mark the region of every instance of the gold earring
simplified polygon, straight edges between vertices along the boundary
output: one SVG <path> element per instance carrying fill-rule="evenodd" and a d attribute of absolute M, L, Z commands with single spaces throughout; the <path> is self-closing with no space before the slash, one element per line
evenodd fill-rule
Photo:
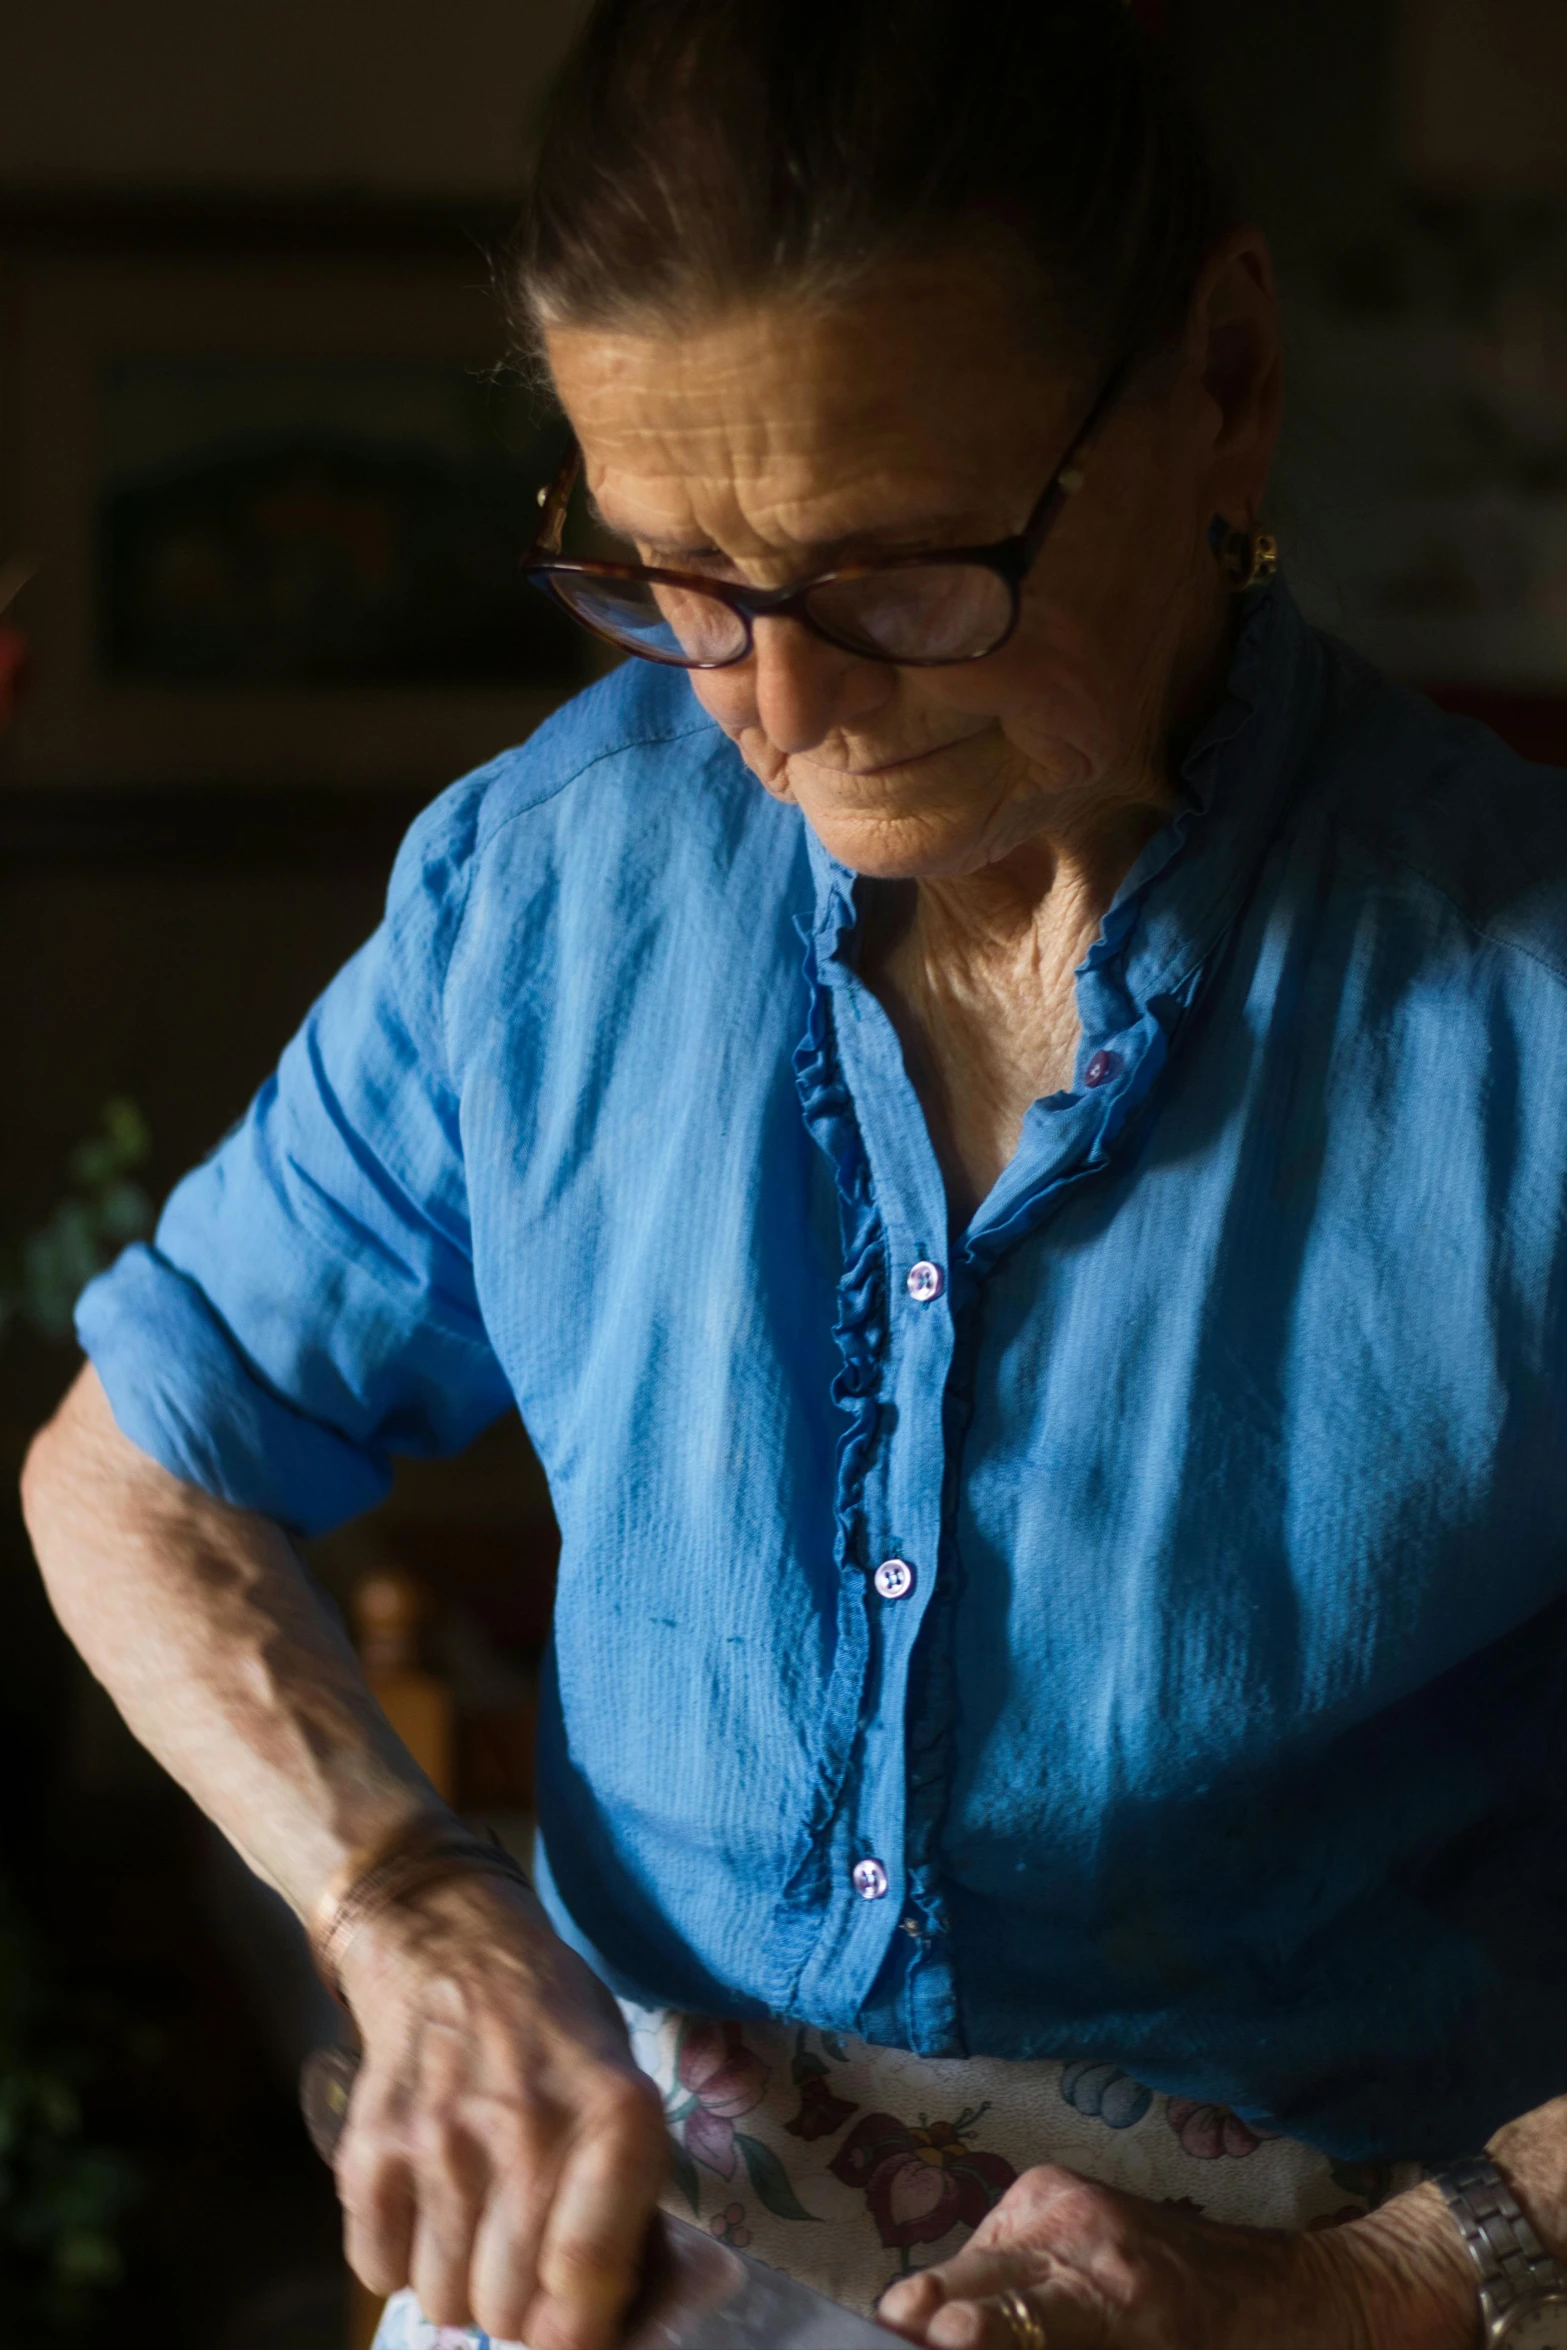
<path fill-rule="evenodd" d="M 1273 534 L 1263 529 L 1231 529 L 1224 533 L 1216 550 L 1226 586 L 1232 594 L 1244 593 L 1271 580 L 1279 569 L 1278 544 Z"/>

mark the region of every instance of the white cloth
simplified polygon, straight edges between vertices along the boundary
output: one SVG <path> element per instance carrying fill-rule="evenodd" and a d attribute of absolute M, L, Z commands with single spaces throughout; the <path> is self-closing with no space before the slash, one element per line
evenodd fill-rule
<path fill-rule="evenodd" d="M 1224 2107 L 1157 2095 L 1111 2064 L 928 2059 L 803 2027 L 725 2023 L 625 2005 L 636 2058 L 662 2089 L 675 2157 L 666 2209 L 864 2312 L 896 2277 L 951 2257 L 1019 2172 L 1039 2162 L 1059 2163 L 1099 2182 L 1228 2222 L 1300 2230 L 1356 2216 L 1419 2177 L 1419 2165 L 1342 2166 L 1290 2138 L 1261 2135 Z M 431 2327 L 405 2293 L 389 2304 L 375 2350 L 482 2350 L 483 2333 Z"/>

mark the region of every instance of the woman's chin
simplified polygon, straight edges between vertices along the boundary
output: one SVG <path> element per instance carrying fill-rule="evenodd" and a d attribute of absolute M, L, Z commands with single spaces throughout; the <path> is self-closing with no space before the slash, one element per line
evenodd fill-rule
<path fill-rule="evenodd" d="M 931 880 L 956 878 L 978 871 L 1005 852 L 989 839 L 986 828 L 969 819 L 885 811 L 845 810 L 801 798 L 802 811 L 827 852 L 850 870 L 868 878 L 891 880 Z"/>
<path fill-rule="evenodd" d="M 1012 754 L 973 761 L 970 772 L 953 774 L 951 761 L 930 755 L 837 781 L 809 762 L 795 759 L 769 788 L 796 802 L 824 847 L 845 866 L 869 877 L 892 880 L 953 880 L 982 871 L 1043 830 L 1048 830 L 1081 760 L 1056 758 L 1049 767 L 1026 762 Z"/>

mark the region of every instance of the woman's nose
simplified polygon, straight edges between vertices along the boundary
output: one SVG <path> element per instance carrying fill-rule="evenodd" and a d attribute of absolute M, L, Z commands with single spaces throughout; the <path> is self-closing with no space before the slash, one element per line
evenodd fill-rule
<path fill-rule="evenodd" d="M 836 728 L 863 720 L 879 708 L 892 688 L 892 673 L 884 665 L 860 659 L 818 637 L 796 619 L 760 618 L 754 624 L 754 690 L 757 720 L 768 741 L 783 754 L 810 751 Z"/>

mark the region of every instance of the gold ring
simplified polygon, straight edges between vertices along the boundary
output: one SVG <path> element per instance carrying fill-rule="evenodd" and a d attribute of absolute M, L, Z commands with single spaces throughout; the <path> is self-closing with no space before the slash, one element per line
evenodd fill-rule
<path fill-rule="evenodd" d="M 1047 2350 L 1047 2339 L 1045 2327 L 1037 2312 L 1024 2293 L 1016 2289 L 1007 2289 L 997 2296 L 998 2305 L 1019 2350 Z"/>

